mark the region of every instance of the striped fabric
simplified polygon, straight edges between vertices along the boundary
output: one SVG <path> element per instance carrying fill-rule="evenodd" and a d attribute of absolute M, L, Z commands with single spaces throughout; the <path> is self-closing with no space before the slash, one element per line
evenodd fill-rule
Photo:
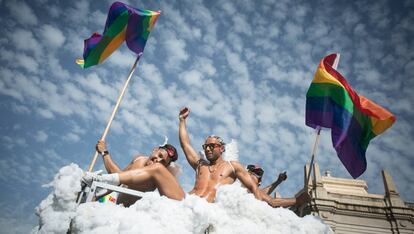
<path fill-rule="evenodd" d="M 75 60 L 81 67 L 85 68 L 102 63 L 109 56 L 125 41 L 126 41 L 128 48 L 138 55 L 143 52 L 144 48 L 150 32 L 154 25 L 160 13 L 154 11 L 137 9 L 120 2 L 114 2 L 110 8 L 107 19 L 103 35 L 97 33 L 93 33 L 92 36 L 84 41 L 84 48 L 83 59 Z"/>
<path fill-rule="evenodd" d="M 337 55 L 331 54 L 322 59 L 317 69 L 316 73 L 307 93 L 306 98 L 306 125 L 315 128 L 320 127 L 331 128 L 332 143 L 340 159 L 353 178 L 359 177 L 366 169 L 367 164 L 365 154 L 369 143 L 371 139 L 380 134 L 390 127 L 396 120 L 393 114 L 366 98 L 356 93 L 341 74 L 334 69 L 332 65 Z"/>

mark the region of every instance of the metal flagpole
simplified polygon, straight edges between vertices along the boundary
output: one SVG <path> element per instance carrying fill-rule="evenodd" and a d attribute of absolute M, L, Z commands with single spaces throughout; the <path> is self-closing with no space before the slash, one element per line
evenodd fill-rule
<path fill-rule="evenodd" d="M 319 143 L 320 137 L 321 128 L 319 126 L 317 129 L 315 142 L 313 147 L 311 160 L 310 162 L 310 166 L 309 171 L 308 173 L 306 182 L 305 187 L 308 187 L 309 182 L 313 166 L 314 162 L 314 160 L 317 148 Z"/>
<path fill-rule="evenodd" d="M 142 54 L 141 52 L 137 57 L 131 69 L 128 77 L 122 89 L 111 115 L 109 119 L 106 127 L 100 140 L 104 141 L 112 124 L 112 122 L 116 113 L 118 109 L 122 99 L 124 95 L 128 85 L 135 70 L 138 62 Z M 92 171 L 97 159 L 99 153 L 96 150 L 91 163 L 89 166 L 88 171 L 90 172 Z"/>
<path fill-rule="evenodd" d="M 305 187 L 308 188 L 308 186 L 312 170 L 315 158 L 316 153 L 320 138 L 321 127 L 317 127 L 316 136 L 315 142 L 313 147 L 312 154 L 309 171 L 308 173 L 306 182 Z M 338 52 L 337 55 L 335 59 L 334 64 L 331 66 L 335 69 L 337 69 L 339 63 L 340 55 Z"/>

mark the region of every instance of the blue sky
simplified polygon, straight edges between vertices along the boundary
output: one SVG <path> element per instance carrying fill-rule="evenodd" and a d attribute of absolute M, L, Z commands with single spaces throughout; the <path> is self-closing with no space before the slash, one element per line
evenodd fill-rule
<path fill-rule="evenodd" d="M 367 152 L 368 170 L 360 177 L 368 182 L 369 192 L 384 194 L 380 170 L 385 169 L 391 173 L 403 199 L 413 201 L 414 131 L 411 123 L 414 117 L 413 105 L 414 69 L 414 1 L 292 1 L 288 0 L 240 1 L 213 1 L 183 0 L 179 1 L 128 1 L 130 5 L 140 8 L 163 11 L 149 37 L 145 51 L 107 139 L 113 157 L 121 167 L 125 167 L 136 153 L 150 153 L 153 146 L 162 144 L 165 134 L 178 149 L 178 110 L 187 105 L 192 111 L 188 120 L 188 127 L 193 145 L 199 150 L 205 137 L 211 134 L 221 135 L 228 143 L 231 139 L 237 140 L 242 164 L 259 163 L 265 168 L 264 184 L 268 183 L 283 170 L 288 171 L 288 180 L 277 190 L 284 196 L 293 196 L 303 185 L 303 166 L 309 161 L 314 138 L 314 130 L 304 125 L 305 95 L 320 59 L 331 52 L 342 53 L 338 68 L 355 90 L 391 111 L 398 118 L 393 127 L 372 141 Z M 0 224 L 9 233 L 17 232 L 26 233 L 38 223 L 33 209 L 51 191 L 41 185 L 47 184 L 62 166 L 74 162 L 86 170 L 91 160 L 96 142 L 102 134 L 120 89 L 134 60 L 134 56 L 124 45 L 103 64 L 83 70 L 73 62 L 82 55 L 83 41 L 94 32 L 102 33 L 111 1 L 52 1 L 44 0 L 22 1 L 0 1 L 1 16 L 0 41 L 0 103 L 2 110 L 0 125 L 0 185 Z M 331 170 L 333 176 L 351 178 L 337 157 L 331 145 L 329 131 L 323 131 L 317 159 L 322 171 Z M 179 163 L 184 169 L 179 181 L 186 191 L 190 190 L 194 182 L 194 174 L 179 148 Z M 95 168 L 104 169 L 100 158 Z"/>

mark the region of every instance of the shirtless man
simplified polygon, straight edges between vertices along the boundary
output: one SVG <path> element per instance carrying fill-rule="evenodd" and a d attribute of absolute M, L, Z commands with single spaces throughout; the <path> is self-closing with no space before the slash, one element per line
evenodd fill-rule
<path fill-rule="evenodd" d="M 181 146 L 185 154 L 187 160 L 191 166 L 196 172 L 196 179 L 194 188 L 189 194 L 194 194 L 206 199 L 209 202 L 213 202 L 215 198 L 217 185 L 232 184 L 236 178 L 240 180 L 244 186 L 252 192 L 257 199 L 267 202 L 271 207 L 285 206 L 290 205 L 291 202 L 284 199 L 275 199 L 260 190 L 257 185 L 251 178 L 243 165 L 235 161 L 226 161 L 222 158 L 222 154 L 225 150 L 225 144 L 221 138 L 217 136 L 209 136 L 204 142 L 203 147 L 207 160 L 201 159 L 200 157 L 191 145 L 186 126 L 186 119 L 191 111 L 187 108 L 183 108 L 180 112 L 179 117 L 179 137 Z"/>
<path fill-rule="evenodd" d="M 90 185 L 93 180 L 104 182 L 116 185 L 123 184 L 128 186 L 129 188 L 144 192 L 149 191 L 153 191 L 157 188 L 160 194 L 176 200 L 182 200 L 185 195 L 174 175 L 167 169 L 171 162 L 176 161 L 178 157 L 176 149 L 171 145 L 167 144 L 154 148 L 150 156 L 139 155 L 123 170 L 114 162 L 108 150 L 104 141 L 97 141 L 96 149 L 102 156 L 105 167 L 109 174 L 103 175 L 98 175 L 91 173 L 87 173 L 83 178 L 84 182 Z M 120 194 L 118 201 L 126 206 L 133 204 L 138 199 L 127 195 Z"/>

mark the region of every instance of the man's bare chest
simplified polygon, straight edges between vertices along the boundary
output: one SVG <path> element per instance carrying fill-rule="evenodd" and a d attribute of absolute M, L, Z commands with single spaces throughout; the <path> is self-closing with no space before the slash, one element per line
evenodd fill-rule
<path fill-rule="evenodd" d="M 197 180 L 208 181 L 214 183 L 219 183 L 227 178 L 231 176 L 231 174 L 232 170 L 230 169 L 225 165 L 212 166 L 210 165 L 202 165 L 201 167 L 200 165 L 197 175 Z"/>

